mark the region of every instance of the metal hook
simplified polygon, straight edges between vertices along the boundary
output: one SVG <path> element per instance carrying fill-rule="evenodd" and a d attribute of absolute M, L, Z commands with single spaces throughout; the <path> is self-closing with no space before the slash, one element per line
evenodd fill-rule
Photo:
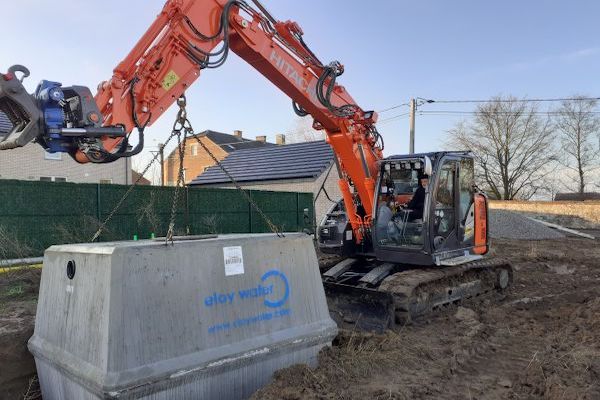
<path fill-rule="evenodd" d="M 177 103 L 180 108 L 182 108 L 186 107 L 186 97 L 184 92 L 179 98 L 178 97 Z"/>
<path fill-rule="evenodd" d="M 12 65 L 8 70 L 8 72 L 11 73 L 16 76 L 16 72 L 20 72 L 23 74 L 19 80 L 22 83 L 24 79 L 30 76 L 30 72 L 29 69 L 22 65 Z"/>

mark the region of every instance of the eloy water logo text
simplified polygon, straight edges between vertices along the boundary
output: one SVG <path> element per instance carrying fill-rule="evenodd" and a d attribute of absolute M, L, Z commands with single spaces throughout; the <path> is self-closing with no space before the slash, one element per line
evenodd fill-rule
<path fill-rule="evenodd" d="M 284 273 L 277 270 L 270 270 L 261 277 L 261 283 L 256 286 L 240 290 L 223 293 L 214 292 L 212 295 L 205 297 L 204 304 L 206 307 L 210 307 L 222 305 L 230 305 L 238 301 L 252 300 L 258 298 L 264 298 L 263 302 L 265 306 L 273 308 L 282 306 L 287 300 L 289 296 L 290 289 L 288 280 Z M 275 284 L 283 284 L 284 288 L 283 295 L 279 298 L 272 298 Z"/>
<path fill-rule="evenodd" d="M 258 285 L 233 291 L 223 292 L 214 292 L 210 295 L 204 298 L 204 306 L 208 308 L 217 308 L 231 306 L 242 302 L 262 300 L 263 305 L 268 309 L 260 314 L 212 325 L 208 328 L 208 332 L 212 334 L 219 332 L 242 327 L 291 315 L 291 310 L 288 308 L 282 308 L 288 301 L 290 293 L 290 287 L 289 282 L 285 274 L 278 270 L 271 270 L 262 275 L 261 281 Z M 278 310 L 267 311 L 274 308 Z"/>

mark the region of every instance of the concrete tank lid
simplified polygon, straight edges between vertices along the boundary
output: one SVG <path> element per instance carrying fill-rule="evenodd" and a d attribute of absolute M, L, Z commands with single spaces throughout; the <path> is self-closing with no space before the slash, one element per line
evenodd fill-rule
<path fill-rule="evenodd" d="M 93 243 L 84 243 L 70 244 L 54 245 L 48 248 L 45 252 L 68 252 L 83 253 L 104 254 L 109 255 L 113 253 L 115 249 L 119 248 L 142 247 L 155 247 L 164 246 L 165 241 L 156 239 L 146 239 L 134 241 L 132 240 L 126 241 L 120 241 Z M 251 238 L 262 239 L 276 238 L 276 234 L 270 233 L 255 233 L 253 234 L 233 234 L 207 235 L 201 238 L 195 237 L 191 240 L 187 238 L 174 240 L 174 244 L 179 244 L 195 242 L 205 242 L 212 243 L 225 240 L 229 241 L 242 240 L 246 240 Z M 309 237 L 305 233 L 295 232 L 284 233 L 285 236 L 280 239 L 304 237 Z"/>

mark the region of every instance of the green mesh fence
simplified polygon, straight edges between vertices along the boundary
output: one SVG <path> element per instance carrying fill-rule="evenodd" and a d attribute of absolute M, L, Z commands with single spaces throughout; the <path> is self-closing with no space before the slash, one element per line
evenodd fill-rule
<path fill-rule="evenodd" d="M 122 185 L 61 183 L 30 181 L 0 180 L 0 259 L 41 255 L 46 247 L 54 244 L 88 242 L 129 187 Z M 231 189 L 216 189 L 186 188 L 181 190 L 176 216 L 176 234 L 237 233 L 252 233 L 269 232 L 268 226 L 239 191 Z M 135 235 L 140 239 L 150 238 L 152 234 L 158 237 L 166 234 L 170 217 L 172 200 L 175 188 L 170 187 L 138 186 L 131 193 L 109 222 L 100 238 L 101 241 L 132 239 Z M 311 193 L 253 191 L 248 191 L 252 199 L 282 231 L 300 231 L 312 228 L 313 198 Z M 305 217 L 306 209 L 309 217 Z"/>

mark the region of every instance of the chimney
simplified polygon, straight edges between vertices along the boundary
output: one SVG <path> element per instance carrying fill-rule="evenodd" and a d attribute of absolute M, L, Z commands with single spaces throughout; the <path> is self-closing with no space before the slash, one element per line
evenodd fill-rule
<path fill-rule="evenodd" d="M 237 138 L 242 139 L 242 131 L 240 130 L 234 130 L 234 136 Z"/>
<path fill-rule="evenodd" d="M 256 141 L 264 143 L 266 143 L 266 136 L 262 135 L 263 136 L 256 136 Z"/>
<path fill-rule="evenodd" d="M 276 137 L 276 144 L 279 145 L 285 145 L 286 141 L 285 140 L 285 135 L 283 134 L 277 134 Z"/>

